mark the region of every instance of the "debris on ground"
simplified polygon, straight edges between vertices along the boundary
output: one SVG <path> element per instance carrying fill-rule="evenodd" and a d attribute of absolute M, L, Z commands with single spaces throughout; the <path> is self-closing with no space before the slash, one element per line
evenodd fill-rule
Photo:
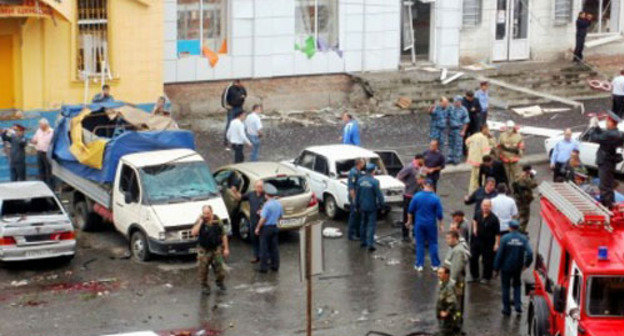
<path fill-rule="evenodd" d="M 389 259 L 386 263 L 386 265 L 391 266 L 397 265 L 401 263 L 400 262 L 398 259 L 396 259 L 392 258 L 394 259 Z"/>
<path fill-rule="evenodd" d="M 399 97 L 396 103 L 394 104 L 398 107 L 402 109 L 408 109 L 411 107 L 412 103 L 412 99 L 408 97 Z"/>
<path fill-rule="evenodd" d="M 107 278 L 105 279 L 95 280 L 83 282 L 75 283 L 61 283 L 49 285 L 45 289 L 58 292 L 63 291 L 67 293 L 76 292 L 90 292 L 94 294 L 100 296 L 105 294 L 103 293 L 108 293 L 112 290 L 119 288 L 119 281 L 115 278 Z"/>
<path fill-rule="evenodd" d="M 29 283 L 29 281 L 25 279 L 21 280 L 18 280 L 20 281 L 15 280 L 11 282 L 11 286 L 15 287 L 19 287 L 28 285 Z"/>
<path fill-rule="evenodd" d="M 478 62 L 470 65 L 464 66 L 462 68 L 467 70 L 474 71 L 488 70 L 497 69 L 497 67 L 495 65 L 486 63 L 484 62 Z"/>
<path fill-rule="evenodd" d="M 462 72 L 458 72 L 452 76 L 441 81 L 441 84 L 446 85 L 459 78 L 465 74 Z"/>
<path fill-rule="evenodd" d="M 543 114 L 542 109 L 539 105 L 532 105 L 534 106 L 523 107 L 513 108 L 512 111 L 517 114 L 525 118 L 527 118 L 541 115 Z"/>
<path fill-rule="evenodd" d="M 322 233 L 323 237 L 328 238 L 339 238 L 343 236 L 343 234 L 339 228 L 331 227 L 327 227 L 323 229 Z"/>

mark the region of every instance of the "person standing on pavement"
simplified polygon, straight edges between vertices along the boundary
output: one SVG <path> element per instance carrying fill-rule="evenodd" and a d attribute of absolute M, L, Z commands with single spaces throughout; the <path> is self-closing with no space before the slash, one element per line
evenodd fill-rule
<path fill-rule="evenodd" d="M 502 314 L 506 316 L 511 316 L 510 291 L 510 286 L 513 286 L 513 299 L 515 310 L 518 314 L 522 314 L 521 287 L 521 275 L 524 269 L 530 266 L 533 258 L 531 247 L 525 234 L 518 232 L 519 224 L 516 220 L 509 222 L 510 233 L 502 237 L 499 248 L 496 254 L 494 265 L 494 269 L 496 273 L 500 273 L 501 278 L 502 298 L 503 307 Z"/>
<path fill-rule="evenodd" d="M 564 138 L 555 144 L 551 155 L 550 162 L 550 167 L 553 171 L 553 180 L 560 176 L 565 178 L 565 166 L 570 159 L 571 155 L 574 150 L 579 150 L 578 142 L 572 139 L 572 130 L 568 127 L 564 132 Z"/>
<path fill-rule="evenodd" d="M 102 91 L 94 96 L 92 99 L 92 103 L 103 103 L 112 102 L 114 101 L 114 97 L 110 94 L 110 87 L 107 83 L 102 86 Z"/>
<path fill-rule="evenodd" d="M 413 227 L 413 232 L 416 243 L 416 251 L 415 270 L 420 272 L 424 270 L 425 252 L 425 244 L 429 245 L 429 255 L 431 262 L 431 267 L 434 272 L 439 268 L 440 262 L 438 254 L 438 228 L 441 232 L 444 226 L 442 221 L 443 217 L 443 210 L 440 198 L 434 193 L 434 182 L 428 178 L 424 184 L 424 190 L 419 192 L 413 197 L 408 210 L 408 218 L 405 224 L 408 228 Z"/>
<path fill-rule="evenodd" d="M 349 206 L 348 233 L 348 239 L 351 241 L 355 241 L 360 240 L 361 217 L 357 206 L 356 199 L 358 183 L 360 179 L 365 173 L 365 167 L 366 163 L 364 159 L 360 158 L 360 159 L 355 160 L 355 165 L 349 172 L 347 184 L 349 192 L 349 200 L 350 208 Z"/>
<path fill-rule="evenodd" d="M 574 57 L 573 61 L 576 63 L 581 63 L 583 60 L 583 52 L 585 44 L 585 40 L 592 20 L 592 15 L 588 13 L 581 11 L 578 16 L 576 22 L 576 42 L 574 52 Z"/>
<path fill-rule="evenodd" d="M 246 117 L 245 122 L 245 128 L 249 139 L 252 145 L 252 148 L 250 157 L 250 161 L 254 162 L 258 161 L 259 151 L 261 145 L 261 141 L 260 139 L 263 135 L 263 126 L 260 117 L 263 111 L 262 105 L 256 104 L 252 108 L 252 112 Z"/>
<path fill-rule="evenodd" d="M 600 200 L 603 205 L 610 209 L 614 201 L 614 193 L 615 181 L 614 177 L 616 164 L 622 161 L 622 154 L 617 153 L 617 148 L 624 144 L 624 134 L 618 130 L 617 124 L 622 120 L 612 112 L 609 112 L 606 124 L 606 130 L 601 129 L 598 125 L 598 120 L 594 116 L 590 121 L 589 140 L 599 144 L 599 146 L 596 158 L 596 163 L 598 167 L 598 174 L 600 182 L 599 186 L 600 192 Z"/>
<path fill-rule="evenodd" d="M 481 108 L 480 120 L 480 124 L 483 125 L 487 124 L 487 119 L 489 107 L 489 82 L 485 81 L 480 82 L 480 87 L 475 93 L 475 97 L 478 101 Z"/>
<path fill-rule="evenodd" d="M 470 119 L 469 120 L 468 112 L 462 104 L 462 97 L 459 95 L 454 98 L 452 107 L 449 114 L 449 146 L 448 163 L 455 165 L 461 163 L 463 151 L 464 138 Z"/>
<path fill-rule="evenodd" d="M 449 114 L 451 113 L 451 109 L 448 98 L 444 97 L 440 97 L 439 103 L 429 109 L 430 117 L 430 140 L 436 140 L 441 148 L 445 148 L 445 135 L 448 123 Z"/>
<path fill-rule="evenodd" d="M 230 253 L 229 248 L 229 244 L 227 235 L 218 217 L 213 214 L 212 206 L 206 205 L 202 207 L 202 214 L 195 223 L 191 231 L 192 235 L 198 237 L 198 243 L 197 254 L 199 279 L 203 295 L 210 295 L 210 288 L 208 280 L 209 267 L 212 266 L 216 279 L 216 285 L 220 290 L 225 291 L 226 289 L 224 282 L 226 274 L 224 266 L 224 258 L 228 258 Z"/>
<path fill-rule="evenodd" d="M 34 145 L 37 152 L 37 161 L 40 180 L 44 181 L 48 186 L 52 187 L 51 163 L 48 161 L 47 154 L 54 132 L 50 126 L 48 120 L 44 118 L 39 120 L 39 127 L 30 142 Z"/>
<path fill-rule="evenodd" d="M 260 260 L 260 248 L 259 236 L 254 233 L 259 221 L 262 208 L 266 200 L 266 196 L 264 192 L 264 188 L 263 181 L 257 180 L 254 184 L 254 190 L 247 193 L 240 197 L 240 201 L 249 201 L 249 212 L 250 216 L 249 221 L 250 227 L 248 228 L 249 232 L 249 237 L 252 244 L 253 254 L 254 257 L 251 261 L 251 263 L 258 263 Z M 234 194 L 237 195 L 238 193 L 235 188 L 233 188 Z"/>
<path fill-rule="evenodd" d="M 497 196 L 496 186 L 496 182 L 494 178 L 487 178 L 484 186 L 477 189 L 471 194 L 464 197 L 464 202 L 466 205 L 475 204 L 475 208 L 474 213 L 475 214 L 480 211 L 482 202 L 487 199 L 491 199 Z"/>
<path fill-rule="evenodd" d="M 243 110 L 238 110 L 234 120 L 230 124 L 230 126 L 227 132 L 227 138 L 232 147 L 234 151 L 234 163 L 239 163 L 244 162 L 244 146 L 246 145 L 250 147 L 253 145 L 252 144 L 246 135 L 244 122 L 245 118 L 245 114 Z"/>
<path fill-rule="evenodd" d="M 621 69 L 619 75 L 614 78 L 611 84 L 612 86 L 612 97 L 613 101 L 612 106 L 613 112 L 621 118 L 624 117 L 624 69 Z"/>
<path fill-rule="evenodd" d="M 500 226 L 500 235 L 503 236 L 509 232 L 509 223 L 517 218 L 518 218 L 518 209 L 515 200 L 511 197 L 507 195 L 508 190 L 505 184 L 502 183 L 497 185 L 497 196 L 491 199 L 492 207 L 491 212 L 498 218 Z"/>
<path fill-rule="evenodd" d="M 474 98 L 474 93 L 471 91 L 467 91 L 462 101 L 463 106 L 465 107 L 469 114 L 470 123 L 467 129 L 466 138 L 480 131 L 483 125 L 481 122 L 481 113 L 482 109 L 480 104 L 478 100 Z"/>
<path fill-rule="evenodd" d="M 26 181 L 26 159 L 25 148 L 28 142 L 25 136 L 25 127 L 19 124 L 15 124 L 11 129 L 5 130 L 0 134 L 2 141 L 7 142 L 10 144 L 9 160 L 10 176 L 11 181 Z"/>
<path fill-rule="evenodd" d="M 451 281 L 455 283 L 455 293 L 459 304 L 458 325 L 461 326 L 463 320 L 464 304 L 463 300 L 465 288 L 465 269 L 470 259 L 470 254 L 466 241 L 460 242 L 461 237 L 457 231 L 450 231 L 445 234 L 446 242 L 449 248 L 444 263 L 444 267 L 449 268 Z M 457 330 L 458 333 L 461 330 Z"/>
<path fill-rule="evenodd" d="M 499 138 L 498 147 L 501 160 L 505 167 L 509 183 L 513 183 L 516 179 L 519 173 L 518 168 L 518 162 L 523 155 L 524 149 L 524 142 L 522 137 L 518 132 L 517 128 L 514 122 L 509 119 L 506 124 L 506 131 L 502 132 Z"/>
<path fill-rule="evenodd" d="M 415 194 L 422 189 L 420 184 L 418 182 L 418 178 L 422 173 L 424 165 L 424 158 L 422 154 L 416 154 L 412 162 L 400 170 L 396 177 L 399 180 L 404 183 L 405 187 L 403 197 L 403 223 L 407 222 L 408 209 L 412 199 Z M 404 241 L 409 241 L 409 230 L 403 225 L 401 225 L 402 229 L 402 237 Z"/>
<path fill-rule="evenodd" d="M 361 225 L 360 234 L 362 247 L 366 247 L 371 252 L 376 251 L 374 236 L 375 236 L 377 221 L 377 212 L 384 208 L 385 204 L 384 198 L 380 188 L 379 180 L 373 177 L 373 173 L 377 168 L 374 164 L 368 163 L 365 168 L 366 170 L 366 175 L 360 178 L 357 183 L 356 194 L 356 202 L 361 218 Z"/>
<path fill-rule="evenodd" d="M 460 334 L 461 325 L 458 319 L 458 313 L 460 309 L 460 305 L 455 294 L 455 283 L 450 278 L 450 270 L 446 267 L 443 266 L 436 271 L 439 279 L 439 283 L 438 296 L 436 304 L 436 315 L 439 327 L 439 332 L 435 335 L 444 336 L 455 336 Z"/>
<path fill-rule="evenodd" d="M 483 274 L 482 283 L 489 283 L 492 277 L 494 257 L 495 252 L 497 251 L 500 243 L 500 225 L 497 217 L 491 211 L 492 204 L 490 199 L 486 199 L 481 204 L 481 210 L 474 216 L 471 243 L 471 257 L 470 264 L 471 282 L 477 282 L 480 278 L 480 274 L 479 259 L 482 258 Z"/>
<path fill-rule="evenodd" d="M 227 148 L 228 142 L 227 135 L 228 131 L 231 121 L 235 118 L 238 112 L 243 110 L 243 107 L 247 94 L 245 87 L 242 85 L 241 81 L 237 79 L 228 85 L 224 90 L 221 97 L 221 104 L 227 111 L 225 131 L 224 144 Z"/>
<path fill-rule="evenodd" d="M 431 140 L 430 142 L 429 149 L 423 153 L 423 158 L 425 167 L 424 171 L 426 174 L 428 179 L 432 180 L 433 182 L 434 191 L 437 191 L 437 184 L 440 177 L 440 173 L 445 167 L 445 157 L 439 149 L 439 142 L 436 140 Z"/>
<path fill-rule="evenodd" d="M 464 211 L 460 210 L 456 210 L 451 214 L 452 220 L 449 226 L 449 231 L 456 231 L 459 235 L 460 241 L 467 242 L 470 238 L 470 226 L 466 223 Z"/>
<path fill-rule="evenodd" d="M 481 184 L 479 174 L 482 162 L 483 162 L 483 157 L 491 152 L 490 144 L 486 133 L 488 129 L 488 125 L 484 125 L 481 129 L 481 131 L 472 135 L 465 141 L 467 148 L 467 163 L 472 167 L 471 172 L 468 193 L 473 193 Z"/>
<path fill-rule="evenodd" d="M 531 165 L 525 165 L 522 169 L 522 173 L 517 180 L 512 186 L 514 195 L 518 209 L 519 228 L 521 232 L 528 235 L 528 226 L 530 218 L 530 206 L 534 198 L 533 193 L 533 189 L 537 188 L 537 183 L 534 177 L 534 173 Z"/>
<path fill-rule="evenodd" d="M 361 145 L 360 144 L 360 134 L 359 125 L 357 121 L 353 117 L 351 114 L 345 112 L 342 116 L 342 119 L 345 124 L 342 131 L 342 135 L 339 140 L 344 144 L 349 144 L 357 146 Z"/>
<path fill-rule="evenodd" d="M 267 273 L 269 265 L 272 270 L 276 272 L 279 271 L 280 264 L 279 247 L 279 230 L 277 226 L 284 213 L 283 208 L 276 196 L 278 192 L 276 187 L 269 183 L 265 183 L 263 188 L 267 199 L 266 203 L 263 205 L 260 216 L 260 220 L 255 230 L 255 234 L 260 237 L 260 264 L 259 273 Z"/>
<path fill-rule="evenodd" d="M 490 155 L 484 155 L 482 161 L 482 163 L 479 169 L 478 186 L 481 187 L 483 183 L 487 178 L 491 177 L 495 179 L 497 185 L 503 182 L 506 186 L 510 185 L 508 184 L 507 175 L 505 169 L 501 161 L 494 158 Z"/>

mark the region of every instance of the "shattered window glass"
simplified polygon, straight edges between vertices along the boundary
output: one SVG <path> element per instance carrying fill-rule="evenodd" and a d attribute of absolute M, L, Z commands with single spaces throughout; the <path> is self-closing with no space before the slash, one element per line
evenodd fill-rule
<path fill-rule="evenodd" d="M 210 171 L 204 162 L 190 162 L 186 163 L 166 164 L 161 165 L 145 167 L 141 169 L 141 176 L 145 193 L 144 200 L 151 204 L 176 203 L 188 201 L 197 201 L 219 196 L 217 185 Z"/>
<path fill-rule="evenodd" d="M 35 197 L 37 198 L 22 199 L 4 200 L 0 203 L 1 209 L 1 217 L 13 217 L 25 215 L 57 214 L 63 213 L 62 212 L 58 204 L 53 197 Z"/>

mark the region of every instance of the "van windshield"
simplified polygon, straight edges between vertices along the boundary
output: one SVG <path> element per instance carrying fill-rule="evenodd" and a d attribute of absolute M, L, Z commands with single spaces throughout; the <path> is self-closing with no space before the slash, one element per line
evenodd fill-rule
<path fill-rule="evenodd" d="M 593 276 L 589 278 L 588 289 L 588 315 L 595 316 L 624 317 L 624 277 L 620 276 Z"/>
<path fill-rule="evenodd" d="M 38 215 L 63 214 L 56 200 L 52 197 L 34 197 L 36 198 L 18 199 L 0 200 L 0 213 L 2 218 Z"/>
<path fill-rule="evenodd" d="M 144 200 L 151 204 L 177 203 L 188 201 L 196 201 L 208 199 L 219 195 L 216 183 L 207 165 L 202 161 L 173 163 L 154 166 L 143 167 L 140 172 L 144 193 Z"/>

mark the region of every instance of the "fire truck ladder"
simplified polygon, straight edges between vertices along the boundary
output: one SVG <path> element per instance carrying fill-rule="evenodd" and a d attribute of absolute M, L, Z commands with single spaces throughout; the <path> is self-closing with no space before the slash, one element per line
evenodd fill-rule
<path fill-rule="evenodd" d="M 605 229 L 611 231 L 610 220 L 612 213 L 605 207 L 598 202 L 572 182 L 554 183 L 545 181 L 540 184 L 538 190 L 541 195 L 546 198 L 563 214 L 575 225 L 604 225 Z"/>

